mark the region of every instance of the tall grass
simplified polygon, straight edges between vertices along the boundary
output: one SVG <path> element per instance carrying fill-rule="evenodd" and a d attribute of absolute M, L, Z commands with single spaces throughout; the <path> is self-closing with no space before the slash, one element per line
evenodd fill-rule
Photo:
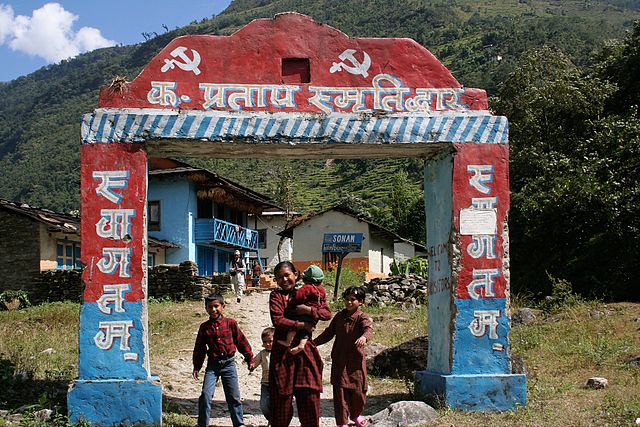
<path fill-rule="evenodd" d="M 79 304 L 68 302 L 57 302 L 39 305 L 20 310 L 0 312 L 0 358 L 11 361 L 16 370 L 29 377 L 40 379 L 53 372 L 65 372 L 74 377 L 77 372 L 79 309 Z"/>

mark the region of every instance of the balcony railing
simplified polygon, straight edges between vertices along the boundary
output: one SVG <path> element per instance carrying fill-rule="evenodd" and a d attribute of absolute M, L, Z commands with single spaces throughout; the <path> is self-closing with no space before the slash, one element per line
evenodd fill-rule
<path fill-rule="evenodd" d="M 246 228 L 236 224 L 216 219 L 196 219 L 195 236 L 196 242 L 205 242 L 210 243 L 212 242 L 226 246 L 241 248 L 248 250 L 256 250 L 259 244 L 258 233 L 256 230 Z"/>

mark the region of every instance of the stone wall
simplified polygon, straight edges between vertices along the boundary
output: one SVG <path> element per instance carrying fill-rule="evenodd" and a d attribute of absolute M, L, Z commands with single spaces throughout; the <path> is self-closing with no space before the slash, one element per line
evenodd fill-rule
<path fill-rule="evenodd" d="M 39 249 L 39 224 L 25 217 L 0 210 L 0 292 L 7 290 L 23 290 L 30 293 L 36 283 L 31 279 L 38 275 L 40 266 Z"/>
<path fill-rule="evenodd" d="M 197 276 L 197 265 L 191 261 L 186 261 L 178 265 L 159 265 L 149 269 L 148 282 L 148 293 L 150 297 L 161 299 L 169 299 L 174 301 L 195 300 L 200 300 L 205 296 L 215 291 L 222 293 L 231 288 L 230 283 L 230 279 L 228 275 L 222 275 L 209 277 Z"/>
<path fill-rule="evenodd" d="M 29 293 L 29 297 L 32 304 L 37 304 L 45 302 L 62 301 L 66 300 L 76 302 L 80 302 L 82 299 L 81 270 L 46 270 L 37 275 L 34 280 L 34 286 Z"/>
<path fill-rule="evenodd" d="M 407 309 L 411 309 L 417 306 L 427 304 L 427 280 L 412 274 L 407 276 L 403 275 L 383 278 L 375 278 L 362 285 L 367 289 L 366 302 L 367 304 L 380 307 L 391 306 L 399 306 Z"/>
<path fill-rule="evenodd" d="M 148 293 L 149 297 L 160 299 L 167 299 L 175 301 L 198 300 L 213 292 L 223 293 L 231 289 L 229 275 L 223 275 L 211 277 L 197 276 L 197 265 L 189 260 L 178 265 L 160 265 L 149 269 L 148 280 Z M 77 302 L 82 300 L 81 270 L 49 270 L 34 275 L 32 279 L 25 281 L 30 283 L 28 289 L 13 287 L 7 289 L 25 289 L 28 293 L 32 304 L 67 300 Z"/>

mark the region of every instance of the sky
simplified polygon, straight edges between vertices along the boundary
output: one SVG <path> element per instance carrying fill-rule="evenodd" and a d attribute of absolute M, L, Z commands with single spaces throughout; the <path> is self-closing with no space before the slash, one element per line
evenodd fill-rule
<path fill-rule="evenodd" d="M 122 44 L 126 45 L 144 42 L 143 32 L 160 34 L 166 31 L 162 26 L 165 25 L 171 30 L 219 13 L 227 7 L 232 0 L 111 0 L 107 2 L 88 0 L 69 0 L 47 1 L 25 0 L 0 0 L 0 81 L 9 81 L 32 72 L 40 68 L 94 49 Z"/>

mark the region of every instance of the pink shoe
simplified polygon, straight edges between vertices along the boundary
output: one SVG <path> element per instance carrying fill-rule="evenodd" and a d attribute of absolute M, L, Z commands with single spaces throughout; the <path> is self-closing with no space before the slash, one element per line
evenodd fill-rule
<path fill-rule="evenodd" d="M 358 416 L 354 421 L 358 427 L 364 427 L 368 424 L 368 420 L 364 417 L 362 416 Z"/>

